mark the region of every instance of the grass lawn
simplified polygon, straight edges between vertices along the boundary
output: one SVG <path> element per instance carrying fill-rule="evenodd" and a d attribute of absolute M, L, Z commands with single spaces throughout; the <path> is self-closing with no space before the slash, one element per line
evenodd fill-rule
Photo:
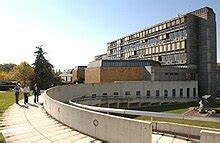
<path fill-rule="evenodd" d="M 220 129 L 220 123 L 218 122 L 201 121 L 191 120 L 175 119 L 166 118 L 153 117 L 153 121 L 169 122 L 181 124 L 183 124 L 197 126 L 203 127 L 214 128 Z M 152 119 L 148 116 L 137 116 L 139 117 L 134 117 L 134 119 L 143 120 L 151 121 L 150 120 Z"/>
<path fill-rule="evenodd" d="M 137 110 L 145 111 L 160 112 L 172 113 L 177 114 L 181 114 L 185 113 L 188 109 L 190 107 L 194 107 L 199 105 L 198 102 L 194 101 L 194 102 L 183 103 L 177 104 L 174 105 L 174 104 L 163 105 L 159 106 L 145 107 Z"/>
<path fill-rule="evenodd" d="M 15 103 L 15 97 L 14 92 L 0 92 L 0 118 L 4 112 L 8 107 L 14 103 Z M 5 142 L 3 137 L 1 133 L 0 134 L 0 142 Z M 19 97 L 22 98 L 22 96 Z"/>

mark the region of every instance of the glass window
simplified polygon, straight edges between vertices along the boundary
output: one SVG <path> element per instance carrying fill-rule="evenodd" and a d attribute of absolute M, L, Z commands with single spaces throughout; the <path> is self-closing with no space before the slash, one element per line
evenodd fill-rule
<path fill-rule="evenodd" d="M 159 90 L 156 90 L 156 98 L 159 98 Z"/>
<path fill-rule="evenodd" d="M 152 31 L 152 33 L 155 32 L 155 28 L 153 26 Z"/>
<path fill-rule="evenodd" d="M 167 50 L 170 51 L 171 49 L 171 44 L 168 44 L 167 46 Z"/>
<path fill-rule="evenodd" d="M 164 91 L 164 98 L 167 98 L 168 96 L 168 90 L 166 88 Z"/>
<path fill-rule="evenodd" d="M 163 29 L 166 29 L 166 24 L 163 24 Z"/>
<path fill-rule="evenodd" d="M 96 96 L 96 94 L 92 94 L 92 98 L 95 98 Z"/>
<path fill-rule="evenodd" d="M 130 91 L 125 91 L 125 95 L 130 95 Z"/>
<path fill-rule="evenodd" d="M 180 88 L 180 98 L 183 98 L 183 88 Z"/>
<path fill-rule="evenodd" d="M 171 24 L 171 26 L 175 26 L 175 21 L 172 21 Z"/>
<path fill-rule="evenodd" d="M 185 21 L 184 17 L 182 18 L 181 18 L 180 22 L 181 20 L 181 24 L 182 23 L 186 22 Z"/>
<path fill-rule="evenodd" d="M 112 93 L 115 95 L 119 95 L 119 93 L 117 92 Z"/>
<path fill-rule="evenodd" d="M 176 25 L 180 24 L 180 19 L 177 19 L 176 21 Z"/>
<path fill-rule="evenodd" d="M 193 88 L 193 98 L 196 98 L 196 88 Z"/>
<path fill-rule="evenodd" d="M 159 27 L 159 30 L 163 30 L 161 29 L 163 28 L 161 24 Z"/>
<path fill-rule="evenodd" d="M 176 96 L 176 90 L 174 89 L 172 89 L 172 97 L 175 98 Z"/>
<path fill-rule="evenodd" d="M 184 49 L 185 47 L 185 41 L 182 41 L 181 44 L 181 49 Z"/>
<path fill-rule="evenodd" d="M 180 49 L 180 42 L 177 42 L 176 47 L 178 49 Z"/>
<path fill-rule="evenodd" d="M 140 96 L 141 95 L 141 91 L 136 91 L 136 96 Z"/>
<path fill-rule="evenodd" d="M 170 22 L 168 22 L 167 25 L 168 29 L 170 26 Z"/>
<path fill-rule="evenodd" d="M 187 88 L 187 98 L 191 97 L 190 96 L 190 88 Z"/>
<path fill-rule="evenodd" d="M 103 95 L 107 95 L 107 93 L 103 93 Z"/>
<path fill-rule="evenodd" d="M 147 90 L 146 95 L 148 99 L 150 96 L 150 90 Z"/>
<path fill-rule="evenodd" d="M 175 50 L 175 43 L 172 43 L 172 50 Z"/>

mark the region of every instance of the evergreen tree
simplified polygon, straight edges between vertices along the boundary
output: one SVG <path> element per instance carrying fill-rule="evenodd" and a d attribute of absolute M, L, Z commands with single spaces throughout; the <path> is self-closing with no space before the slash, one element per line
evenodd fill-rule
<path fill-rule="evenodd" d="M 41 44 L 40 46 L 35 48 L 38 50 L 34 52 L 35 56 L 36 56 L 35 63 L 33 63 L 34 69 L 34 73 L 33 79 L 32 81 L 34 85 L 36 82 L 41 89 L 46 89 L 55 85 L 56 85 L 56 80 L 54 76 L 53 69 L 53 65 L 49 63 L 49 62 L 46 58 L 45 60 L 44 54 L 47 54 L 43 51 L 42 46 Z"/>

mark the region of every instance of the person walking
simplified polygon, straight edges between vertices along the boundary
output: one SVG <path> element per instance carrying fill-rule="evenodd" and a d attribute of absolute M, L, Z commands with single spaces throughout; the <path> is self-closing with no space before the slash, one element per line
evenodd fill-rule
<path fill-rule="evenodd" d="M 25 84 L 23 89 L 24 99 L 24 104 L 27 104 L 28 102 L 28 97 L 30 90 L 29 86 L 26 84 Z"/>
<path fill-rule="evenodd" d="M 16 105 L 17 104 L 19 104 L 19 100 L 20 88 L 20 82 L 18 82 L 14 88 L 15 96 Z"/>
<path fill-rule="evenodd" d="M 34 86 L 33 92 L 34 96 L 34 103 L 38 102 L 39 101 L 39 97 L 38 97 L 41 93 L 40 94 L 40 90 L 37 84 L 37 82 Z"/>

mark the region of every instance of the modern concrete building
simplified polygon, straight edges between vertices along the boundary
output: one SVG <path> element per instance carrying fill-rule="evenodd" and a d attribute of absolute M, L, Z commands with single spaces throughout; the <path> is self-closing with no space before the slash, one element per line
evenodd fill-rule
<path fill-rule="evenodd" d="M 174 18 L 160 23 L 115 40 L 111 42 L 107 43 L 107 58 L 116 60 L 139 59 L 151 59 L 160 62 L 162 66 L 169 66 L 182 67 L 191 69 L 196 70 L 198 75 L 199 89 L 199 95 L 201 96 L 207 94 L 216 95 L 216 25 L 215 14 L 213 10 L 209 7 L 205 7 L 200 9 L 181 15 L 180 14 Z"/>
<path fill-rule="evenodd" d="M 72 77 L 72 73 L 73 69 L 68 69 L 70 70 L 65 71 L 61 74 L 59 75 L 60 79 L 61 77 L 62 83 L 72 83 L 73 81 Z"/>
<path fill-rule="evenodd" d="M 196 71 L 195 69 L 182 68 L 166 67 L 162 67 L 159 62 L 151 60 L 98 60 L 96 61 L 90 62 L 88 66 L 85 71 L 85 83 L 103 83 L 107 82 L 124 81 L 178 81 L 193 80 L 197 80 L 197 76 Z"/>
<path fill-rule="evenodd" d="M 101 83 L 106 82 L 125 81 L 142 81 L 146 80 L 146 74 L 145 66 L 149 66 L 151 65 L 156 66 L 160 66 L 160 64 L 158 62 L 151 60 L 106 60 L 100 60 L 96 61 L 90 62 L 85 72 L 85 83 Z"/>
<path fill-rule="evenodd" d="M 76 66 L 72 72 L 72 76 L 73 82 L 77 80 L 82 79 L 84 80 L 85 78 L 85 69 L 88 67 L 86 66 Z"/>

